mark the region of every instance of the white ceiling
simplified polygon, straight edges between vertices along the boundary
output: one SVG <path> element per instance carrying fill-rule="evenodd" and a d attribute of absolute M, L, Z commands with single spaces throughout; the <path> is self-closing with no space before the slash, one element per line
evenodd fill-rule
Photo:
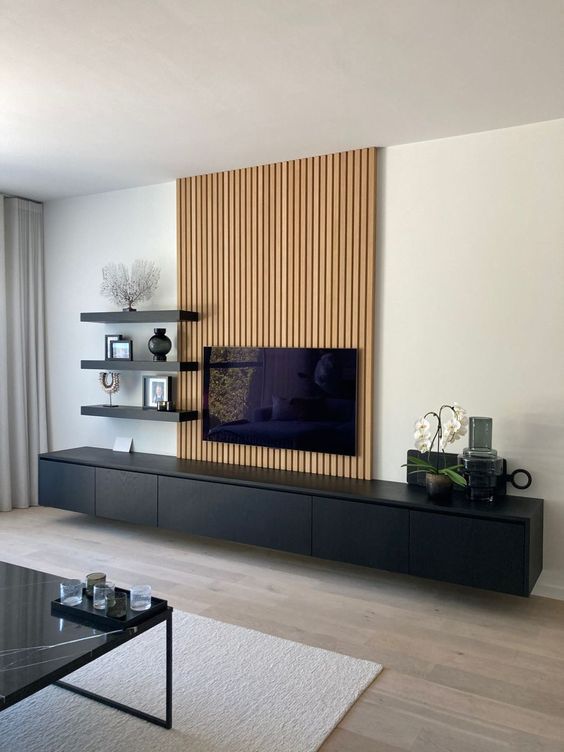
<path fill-rule="evenodd" d="M 0 0 L 0 191 L 42 199 L 90 193 L 161 182 L 183 176 L 336 151 L 354 147 L 399 144 L 564 117 L 564 0 Z"/>

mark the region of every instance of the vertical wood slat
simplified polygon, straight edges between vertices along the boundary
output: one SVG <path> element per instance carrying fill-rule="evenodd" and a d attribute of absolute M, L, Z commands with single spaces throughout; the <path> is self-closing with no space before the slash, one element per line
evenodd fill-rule
<path fill-rule="evenodd" d="M 202 362 L 204 346 L 357 347 L 359 356 L 358 381 L 357 456 L 353 458 L 294 451 L 203 442 L 201 420 L 179 425 L 177 453 L 181 457 L 369 479 L 372 475 L 374 290 L 376 197 L 376 150 L 372 148 L 177 180 L 178 299 L 180 307 L 201 312 L 198 324 L 179 324 L 178 349 L 181 358 Z M 181 407 L 201 410 L 203 369 L 195 373 L 180 374 L 177 398 Z"/>

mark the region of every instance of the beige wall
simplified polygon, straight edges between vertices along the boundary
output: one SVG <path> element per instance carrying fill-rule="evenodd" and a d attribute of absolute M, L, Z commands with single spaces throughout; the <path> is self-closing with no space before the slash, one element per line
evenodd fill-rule
<path fill-rule="evenodd" d="M 379 162 L 379 235 L 377 269 L 377 318 L 375 436 L 375 476 L 396 481 L 405 477 L 399 466 L 412 440 L 412 423 L 419 414 L 454 399 L 474 414 L 494 417 L 494 445 L 513 467 L 524 466 L 532 472 L 535 484 L 525 494 L 545 497 L 545 569 L 537 591 L 564 597 L 564 119 L 539 124 L 384 149 Z M 453 447 L 463 448 L 463 440 Z"/>

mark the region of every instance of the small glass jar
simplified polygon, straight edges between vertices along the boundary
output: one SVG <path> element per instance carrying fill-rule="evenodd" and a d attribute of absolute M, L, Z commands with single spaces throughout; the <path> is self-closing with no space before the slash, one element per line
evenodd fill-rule
<path fill-rule="evenodd" d="M 104 610 L 113 602 L 115 595 L 114 584 L 106 581 L 105 583 L 94 585 L 93 592 L 93 607 L 97 610 Z"/>
<path fill-rule="evenodd" d="M 96 573 L 91 573 L 86 575 L 86 588 L 85 593 L 87 597 L 92 598 L 93 596 L 93 589 L 95 585 L 100 585 L 105 583 L 106 579 L 106 574 L 98 572 Z"/>
<path fill-rule="evenodd" d="M 147 585 L 136 585 L 131 587 L 130 596 L 130 606 L 133 611 L 141 611 L 148 610 L 151 606 L 151 586 Z"/>
<path fill-rule="evenodd" d="M 113 602 L 108 604 L 106 614 L 112 618 L 125 618 L 127 611 L 127 594 L 124 592 L 115 592 Z"/>
<path fill-rule="evenodd" d="M 60 600 L 63 605 L 74 606 L 81 604 L 83 597 L 83 585 L 81 581 L 82 580 L 74 579 L 61 582 L 60 585 Z"/>

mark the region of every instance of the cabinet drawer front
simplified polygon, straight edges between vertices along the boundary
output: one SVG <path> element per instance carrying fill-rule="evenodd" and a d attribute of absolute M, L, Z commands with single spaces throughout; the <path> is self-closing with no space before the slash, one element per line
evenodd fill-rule
<path fill-rule="evenodd" d="M 91 467 L 55 461 L 39 460 L 39 504 L 92 515 L 95 513 L 95 470 Z"/>
<path fill-rule="evenodd" d="M 151 525 L 157 525 L 157 476 L 149 474 L 101 468 L 96 468 L 96 515 L 122 521 Z"/>
<path fill-rule="evenodd" d="M 528 587 L 525 582 L 525 525 L 517 522 L 503 522 L 490 520 L 474 519 L 473 524 L 472 546 L 473 550 L 473 575 L 472 584 L 476 587 L 521 595 L 528 595 Z"/>
<path fill-rule="evenodd" d="M 305 554 L 311 554 L 311 497 L 303 495 L 218 483 L 213 483 L 165 477 L 159 477 L 159 504 L 158 523 L 160 527 L 180 530 L 194 534 L 231 540 L 238 542 Z"/>
<path fill-rule="evenodd" d="M 510 521 L 504 522 L 429 512 L 410 511 L 410 574 L 514 594 L 525 595 L 525 525 Z"/>
<path fill-rule="evenodd" d="M 471 549 L 472 523 L 471 518 L 428 512 L 410 511 L 410 574 L 466 585 L 471 585 L 472 556 Z"/>
<path fill-rule="evenodd" d="M 401 572 L 408 572 L 409 511 L 405 510 L 347 500 L 313 497 L 313 508 L 312 552 L 313 556 Z"/>

